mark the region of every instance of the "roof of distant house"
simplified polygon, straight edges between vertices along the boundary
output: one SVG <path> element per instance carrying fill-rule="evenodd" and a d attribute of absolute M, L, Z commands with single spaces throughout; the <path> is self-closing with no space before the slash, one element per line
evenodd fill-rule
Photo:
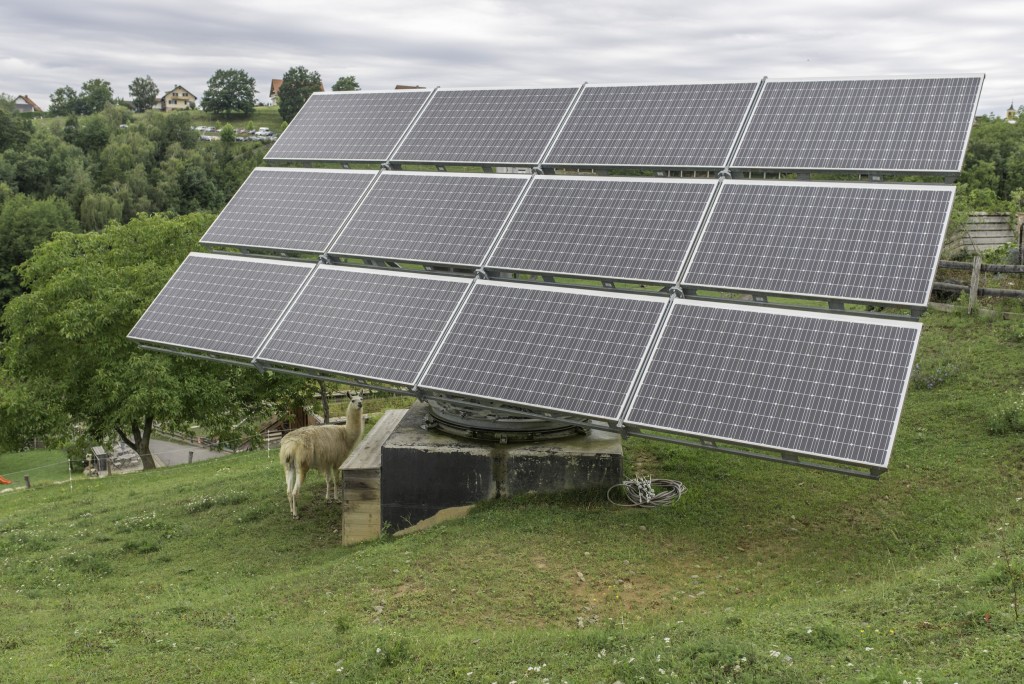
<path fill-rule="evenodd" d="M 15 98 L 16 103 L 20 100 L 25 104 L 30 105 L 34 111 L 43 112 L 42 108 L 35 103 L 29 96 L 25 95 L 20 95 Z"/>
<path fill-rule="evenodd" d="M 172 93 L 176 90 L 180 89 L 186 93 L 186 94 L 191 95 L 194 99 L 196 96 L 187 89 L 180 85 L 176 85 L 175 87 L 171 89 L 164 93 L 163 97 L 167 97 L 168 95 Z"/>

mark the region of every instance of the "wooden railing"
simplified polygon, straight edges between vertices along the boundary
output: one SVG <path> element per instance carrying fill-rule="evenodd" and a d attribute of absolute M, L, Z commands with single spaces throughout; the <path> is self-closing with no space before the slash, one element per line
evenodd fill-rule
<path fill-rule="evenodd" d="M 1024 298 L 1024 290 L 1018 290 L 999 288 L 980 287 L 981 273 L 1024 274 L 1024 265 L 983 264 L 980 256 L 975 256 L 972 262 L 965 262 L 941 260 L 938 265 L 940 269 L 971 271 L 970 284 L 966 285 L 960 283 L 937 281 L 933 284 L 933 290 L 949 292 L 969 292 L 968 309 L 969 314 L 977 305 L 977 296 L 1003 297 Z"/>

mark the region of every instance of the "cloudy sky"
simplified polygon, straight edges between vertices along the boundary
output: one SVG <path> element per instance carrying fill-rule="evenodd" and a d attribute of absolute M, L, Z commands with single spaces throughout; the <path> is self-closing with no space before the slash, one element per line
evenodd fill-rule
<path fill-rule="evenodd" d="M 726 2 L 671 0 L 339 0 L 178 0 L 156 3 L 140 0 L 0 0 L 0 93 L 27 94 L 43 106 L 56 88 L 98 78 L 110 81 L 117 96 L 127 97 L 128 84 L 137 76 L 151 74 L 163 92 L 180 83 L 199 97 L 215 69 L 242 68 L 256 79 L 259 99 L 266 99 L 270 80 L 296 64 L 319 72 L 328 88 L 341 75 L 354 75 L 364 89 L 391 89 L 397 84 L 432 86 L 507 86 L 755 80 L 763 77 L 869 76 L 916 74 L 986 73 L 979 113 L 1003 112 L 1011 102 L 1024 105 L 1024 3 L 1020 0 L 733 0 Z"/>

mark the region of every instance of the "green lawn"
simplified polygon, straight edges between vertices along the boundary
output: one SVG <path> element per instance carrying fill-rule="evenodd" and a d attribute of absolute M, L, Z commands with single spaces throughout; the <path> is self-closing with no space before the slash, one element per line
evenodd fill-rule
<path fill-rule="evenodd" d="M 482 504 L 468 517 L 414 535 L 346 548 L 339 545 L 339 508 L 322 502 L 323 481 L 312 476 L 300 499 L 301 520 L 290 520 L 277 454 L 256 452 L 142 474 L 42 487 L 0 496 L 0 680 L 15 682 L 222 682 L 757 682 L 1024 682 L 1024 624 L 1014 610 L 1024 571 L 1024 434 L 990 434 L 991 417 L 1020 398 L 1024 373 L 1024 345 L 1011 322 L 929 313 L 919 354 L 920 370 L 906 401 L 890 472 L 876 482 L 634 439 L 625 442 L 628 464 L 656 476 L 682 480 L 689 489 L 674 507 L 646 510 L 611 508 L 601 492 L 525 497 Z"/>
<path fill-rule="evenodd" d="M 24 486 L 24 477 L 28 475 L 33 486 L 55 482 L 67 482 L 69 478 L 68 459 L 66 453 L 61 450 L 35 450 L 24 452 L 12 452 L 0 454 L 0 474 L 12 482 L 12 486 Z M 6 487 L 0 484 L 0 489 Z M 77 472 L 76 477 L 81 475 Z"/>
<path fill-rule="evenodd" d="M 287 125 L 280 116 L 276 105 L 266 107 L 257 107 L 251 115 L 235 115 L 227 116 L 213 115 L 199 109 L 190 111 L 193 121 L 193 125 L 205 125 L 220 128 L 227 124 L 231 124 L 235 129 L 243 128 L 249 130 L 255 130 L 261 127 L 266 127 L 279 135 Z"/>

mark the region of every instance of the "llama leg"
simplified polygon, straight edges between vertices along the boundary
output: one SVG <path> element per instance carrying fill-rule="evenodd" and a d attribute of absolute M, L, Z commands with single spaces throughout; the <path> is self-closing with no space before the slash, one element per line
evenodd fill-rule
<path fill-rule="evenodd" d="M 298 519 L 297 505 L 297 501 L 304 478 L 305 472 L 304 474 L 303 469 L 300 468 L 295 471 L 295 480 L 291 495 L 291 500 L 292 514 L 293 518 Z"/>
<path fill-rule="evenodd" d="M 295 478 L 295 465 L 293 461 L 289 461 L 285 467 L 286 487 L 286 492 L 289 504 L 290 511 L 293 518 L 297 516 L 293 493 Z"/>

